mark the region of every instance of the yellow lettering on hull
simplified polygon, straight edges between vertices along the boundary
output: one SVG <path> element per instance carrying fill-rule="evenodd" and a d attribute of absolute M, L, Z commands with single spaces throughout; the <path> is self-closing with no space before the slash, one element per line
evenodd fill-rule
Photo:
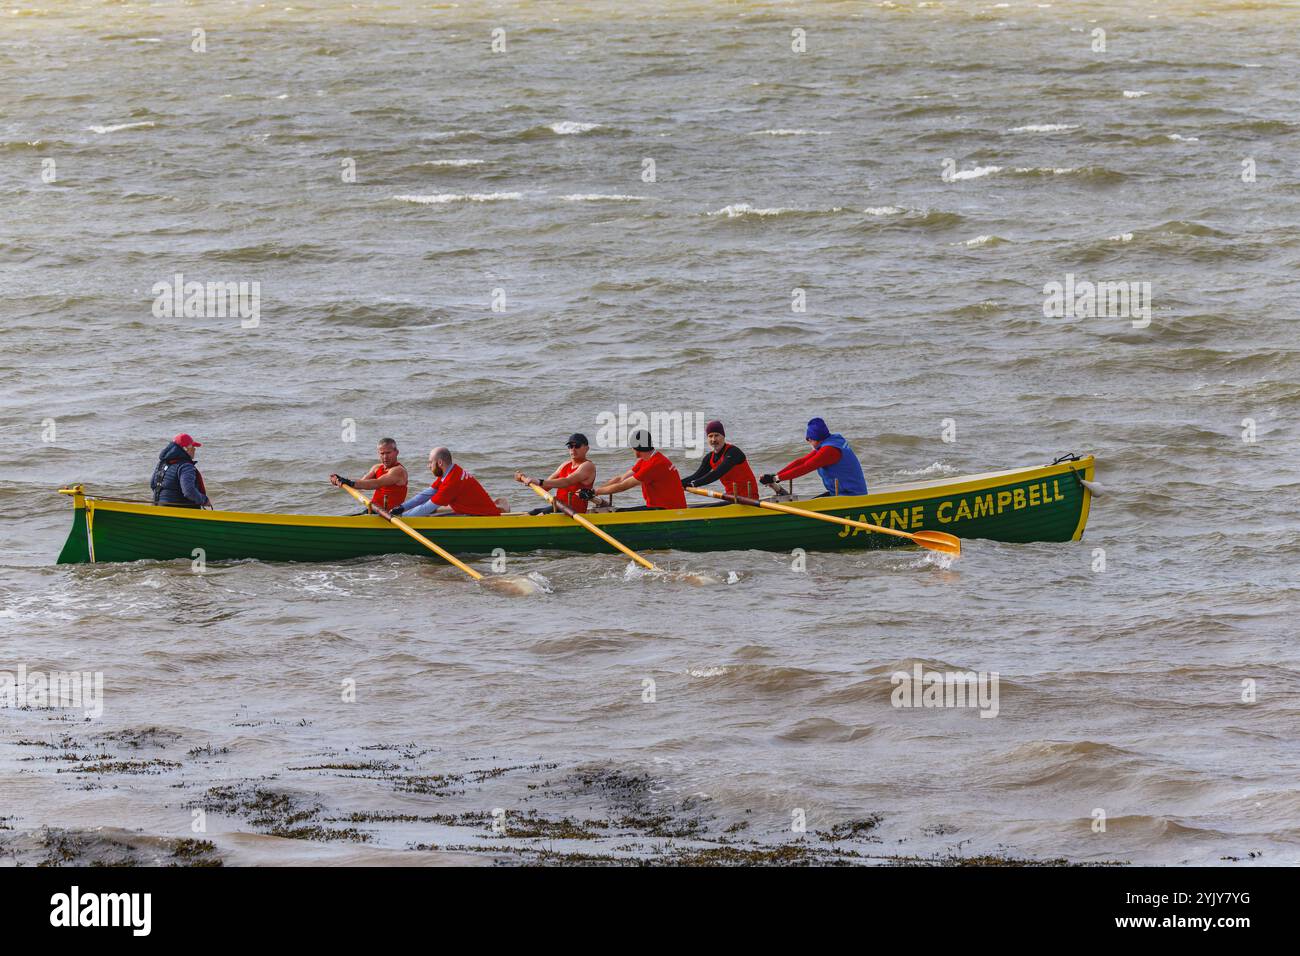
<path fill-rule="evenodd" d="M 1058 479 L 1040 481 L 1032 485 L 954 499 L 940 501 L 935 510 L 935 518 L 938 523 L 945 524 L 994 516 L 1008 509 L 1019 510 L 1066 500 Z M 885 510 L 858 515 L 858 521 L 901 530 L 918 530 L 923 527 L 925 506 L 920 503 L 897 510 Z M 872 533 L 860 528 L 843 527 L 836 535 L 841 538 L 853 537 L 861 533 Z"/>

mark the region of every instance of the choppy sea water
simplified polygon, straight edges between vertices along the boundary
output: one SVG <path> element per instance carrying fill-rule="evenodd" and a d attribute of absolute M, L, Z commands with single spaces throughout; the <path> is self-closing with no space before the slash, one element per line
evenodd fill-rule
<path fill-rule="evenodd" d="M 0 24 L 0 378 L 5 396 L 0 451 L 0 670 L 103 672 L 104 714 L 0 708 L 0 843 L 9 862 L 220 859 L 230 863 L 650 860 L 868 862 L 982 857 L 1242 865 L 1296 863 L 1300 829 L 1296 626 L 1297 212 L 1297 9 L 1270 3 L 582 4 L 158 5 L 70 3 L 7 10 Z M 819 413 L 853 442 L 873 484 L 1046 462 L 1067 451 L 1096 453 L 1104 486 L 1082 543 L 1017 545 L 972 541 L 951 565 L 921 552 L 811 554 L 802 573 L 787 554 L 657 554 L 668 570 L 709 572 L 718 584 L 632 572 L 615 556 L 516 555 L 509 570 L 546 583 L 529 598 L 474 586 L 434 560 L 387 556 L 345 563 L 53 566 L 71 515 L 56 486 L 81 480 L 103 495 L 141 496 L 163 440 L 184 429 L 204 442 L 200 461 L 215 500 L 230 509 L 343 514 L 351 505 L 323 477 L 368 466 L 373 439 L 395 434 L 414 474 L 431 445 L 445 444 L 496 493 L 533 507 L 508 476 L 558 464 L 564 438 L 619 407 L 724 418 L 729 436 L 765 471 L 801 454 L 804 421 Z M 892 707 L 890 674 L 914 667 L 999 672 L 1000 712 Z M 259 319 L 155 316 L 153 288 L 180 273 L 188 280 L 259 283 Z M 1068 280 L 1149 283 L 1151 316 L 1045 317 L 1044 286 Z M 626 451 L 596 451 L 602 477 L 627 467 Z"/>

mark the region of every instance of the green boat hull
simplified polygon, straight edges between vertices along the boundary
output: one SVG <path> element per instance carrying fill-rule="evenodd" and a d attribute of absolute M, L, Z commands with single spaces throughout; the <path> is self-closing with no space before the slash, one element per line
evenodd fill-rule
<path fill-rule="evenodd" d="M 69 488 L 74 497 L 74 522 L 58 563 L 112 562 L 183 559 L 331 562 L 379 554 L 428 554 L 424 547 L 380 518 L 251 514 L 171 508 L 94 498 Z M 1090 494 L 1080 479 L 1092 480 L 1092 458 L 1060 464 L 889 487 L 868 496 L 806 499 L 793 503 L 799 507 L 907 531 L 938 530 L 964 538 L 1010 542 L 1077 541 L 1086 525 Z M 906 539 L 738 505 L 590 515 L 597 524 L 635 551 L 724 551 L 753 549 L 770 551 L 866 549 L 907 545 Z M 595 553 L 615 550 L 564 515 L 508 515 L 495 518 L 460 517 L 413 519 L 409 523 L 452 553 L 463 556 L 544 551 Z"/>

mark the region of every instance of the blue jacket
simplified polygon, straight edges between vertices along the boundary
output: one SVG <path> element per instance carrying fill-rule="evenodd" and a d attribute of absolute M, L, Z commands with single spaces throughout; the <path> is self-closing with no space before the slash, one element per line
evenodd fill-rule
<path fill-rule="evenodd" d="M 846 439 L 838 433 L 833 433 L 819 443 L 818 448 L 828 445 L 838 448 L 842 455 L 834 465 L 819 468 L 818 472 L 827 491 L 838 495 L 864 495 L 868 493 L 866 480 L 861 465 Z"/>
<path fill-rule="evenodd" d="M 172 442 L 160 453 L 158 462 L 150 482 L 155 504 L 189 507 L 199 507 L 210 501 L 202 489 L 202 479 L 194 462 L 181 447 Z"/>
<path fill-rule="evenodd" d="M 433 480 L 432 484 L 403 502 L 401 506 L 403 510 L 402 517 L 420 517 L 430 515 L 437 511 L 439 506 L 430 504 L 430 500 L 437 491 L 441 476 Z"/>

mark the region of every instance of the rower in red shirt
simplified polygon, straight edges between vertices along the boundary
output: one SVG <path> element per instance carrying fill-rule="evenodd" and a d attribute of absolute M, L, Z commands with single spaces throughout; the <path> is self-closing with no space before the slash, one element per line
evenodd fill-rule
<path fill-rule="evenodd" d="M 759 484 L 743 452 L 736 446 L 726 442 L 724 427 L 718 419 L 706 424 L 706 437 L 711 453 L 703 457 L 699 466 L 693 474 L 682 479 L 682 487 L 701 487 L 720 479 L 727 494 L 754 497 L 759 496 Z"/>
<path fill-rule="evenodd" d="M 374 489 L 370 506 L 391 509 L 407 499 L 408 477 L 406 469 L 398 460 L 399 453 L 396 441 L 391 437 L 380 438 L 377 447 L 378 464 L 374 466 L 360 479 L 350 479 L 331 473 L 330 480 L 334 486 L 346 485 L 362 490 Z M 359 515 L 370 513 L 371 507 L 364 511 L 355 513 Z"/>
<path fill-rule="evenodd" d="M 579 496 L 579 490 L 593 488 L 596 471 L 595 464 L 588 459 L 589 442 L 583 433 L 573 433 L 566 442 L 570 459 L 557 467 L 550 477 L 539 481 L 526 475 L 521 471 L 515 472 L 515 479 L 525 485 L 536 484 L 543 489 L 554 491 L 557 501 L 569 506 L 576 513 L 586 513 L 587 501 Z M 530 516 L 555 513 L 560 510 L 548 504 L 529 512 Z"/>
<path fill-rule="evenodd" d="M 629 444 L 634 451 L 637 461 L 630 470 L 593 489 L 583 489 L 579 491 L 579 496 L 589 501 L 597 495 L 613 494 L 640 485 L 645 502 L 645 509 L 674 509 L 687 507 L 679 473 L 669 459 L 654 448 L 649 430 L 638 429 L 629 436 Z"/>
<path fill-rule="evenodd" d="M 432 450 L 429 457 L 429 468 L 435 479 L 431 486 L 402 504 L 391 509 L 390 515 L 408 517 L 463 515 L 484 516 L 498 516 L 503 510 L 488 494 L 478 480 L 459 465 L 454 463 L 450 451 L 443 446 Z"/>

